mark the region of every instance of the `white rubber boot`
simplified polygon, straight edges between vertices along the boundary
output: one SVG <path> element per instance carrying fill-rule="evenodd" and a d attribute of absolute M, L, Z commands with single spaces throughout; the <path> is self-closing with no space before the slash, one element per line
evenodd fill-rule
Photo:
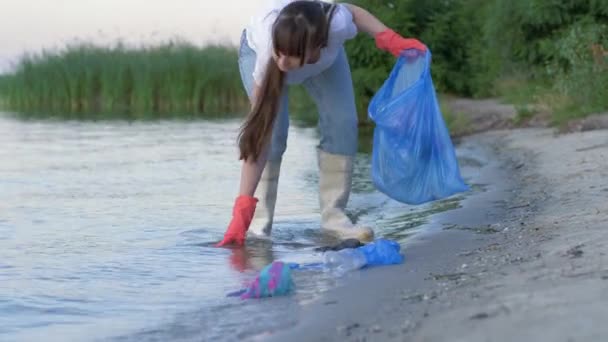
<path fill-rule="evenodd" d="M 351 188 L 353 169 L 353 157 L 346 156 L 328 153 L 318 149 L 319 181 L 319 196 L 321 211 L 321 218 L 322 228 L 332 233 L 341 239 L 355 238 L 363 242 L 370 242 L 373 238 L 373 230 L 368 227 L 355 226 L 347 216 L 344 211 L 349 198 Z"/>
<path fill-rule="evenodd" d="M 259 199 L 254 215 L 249 228 L 248 232 L 254 236 L 268 238 L 271 233 L 275 207 L 277 196 L 278 183 L 280 171 L 281 161 L 268 161 L 263 171 L 254 196 Z"/>

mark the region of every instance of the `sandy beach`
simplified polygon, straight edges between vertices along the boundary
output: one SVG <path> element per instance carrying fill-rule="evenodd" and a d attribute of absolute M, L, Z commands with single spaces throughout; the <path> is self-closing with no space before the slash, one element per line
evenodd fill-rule
<path fill-rule="evenodd" d="M 438 228 L 417 237 L 404 247 L 405 263 L 394 267 L 381 267 L 354 273 L 347 285 L 331 291 L 320 301 L 302 308 L 294 325 L 254 337 L 253 340 L 290 341 L 604 341 L 608 339 L 608 257 L 608 130 L 598 130 L 560 134 L 549 128 L 522 128 L 483 132 L 463 138 L 460 147 L 480 144 L 488 147 L 489 160 L 480 177 L 487 178 L 487 188 L 483 196 L 476 196 L 476 203 L 468 203 L 439 217 L 433 225 Z"/>

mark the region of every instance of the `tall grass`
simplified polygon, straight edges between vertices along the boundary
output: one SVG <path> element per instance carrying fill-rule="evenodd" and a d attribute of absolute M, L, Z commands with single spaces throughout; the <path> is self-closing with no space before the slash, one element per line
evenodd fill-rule
<path fill-rule="evenodd" d="M 248 107 L 248 101 L 242 86 L 238 67 L 236 50 L 227 47 L 215 46 L 200 48 L 184 42 L 169 42 L 159 46 L 139 48 L 129 48 L 121 44 L 111 47 L 101 47 L 88 44 L 72 45 L 60 51 L 46 51 L 39 54 L 26 56 L 21 60 L 13 74 L 0 78 L 0 96 L 3 106 L 14 111 L 89 115 L 95 113 L 105 116 L 130 116 L 134 117 L 161 116 L 211 116 L 240 111 Z"/>

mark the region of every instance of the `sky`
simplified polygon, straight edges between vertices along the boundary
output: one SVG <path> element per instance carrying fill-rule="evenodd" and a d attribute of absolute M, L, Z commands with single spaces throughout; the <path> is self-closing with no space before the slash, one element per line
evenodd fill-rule
<path fill-rule="evenodd" d="M 0 72 L 8 72 L 13 62 L 26 52 L 38 52 L 44 49 L 64 48 L 68 43 L 80 40 L 102 44 L 110 44 L 120 39 L 127 43 L 136 44 L 152 44 L 175 37 L 180 37 L 200 46 L 211 41 L 237 45 L 241 31 L 259 6 L 267 0 L 0 0 Z M 233 6 L 239 10 L 234 11 L 228 8 Z"/>

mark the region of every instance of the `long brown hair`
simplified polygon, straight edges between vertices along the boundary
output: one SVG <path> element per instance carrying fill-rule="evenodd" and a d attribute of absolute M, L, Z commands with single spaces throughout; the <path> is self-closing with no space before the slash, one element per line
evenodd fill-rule
<path fill-rule="evenodd" d="M 278 15 L 272 26 L 272 39 L 274 53 L 300 58 L 300 66 L 304 65 L 310 52 L 328 45 L 329 33 L 329 26 L 335 10 L 335 5 L 319 1 L 299 0 L 291 3 L 284 7 Z M 269 141 L 277 114 L 286 74 L 280 70 L 272 56 L 267 63 L 263 80 L 260 86 L 260 90 L 255 98 L 250 112 L 239 133 L 240 160 L 246 160 L 250 158 L 256 161 Z"/>

